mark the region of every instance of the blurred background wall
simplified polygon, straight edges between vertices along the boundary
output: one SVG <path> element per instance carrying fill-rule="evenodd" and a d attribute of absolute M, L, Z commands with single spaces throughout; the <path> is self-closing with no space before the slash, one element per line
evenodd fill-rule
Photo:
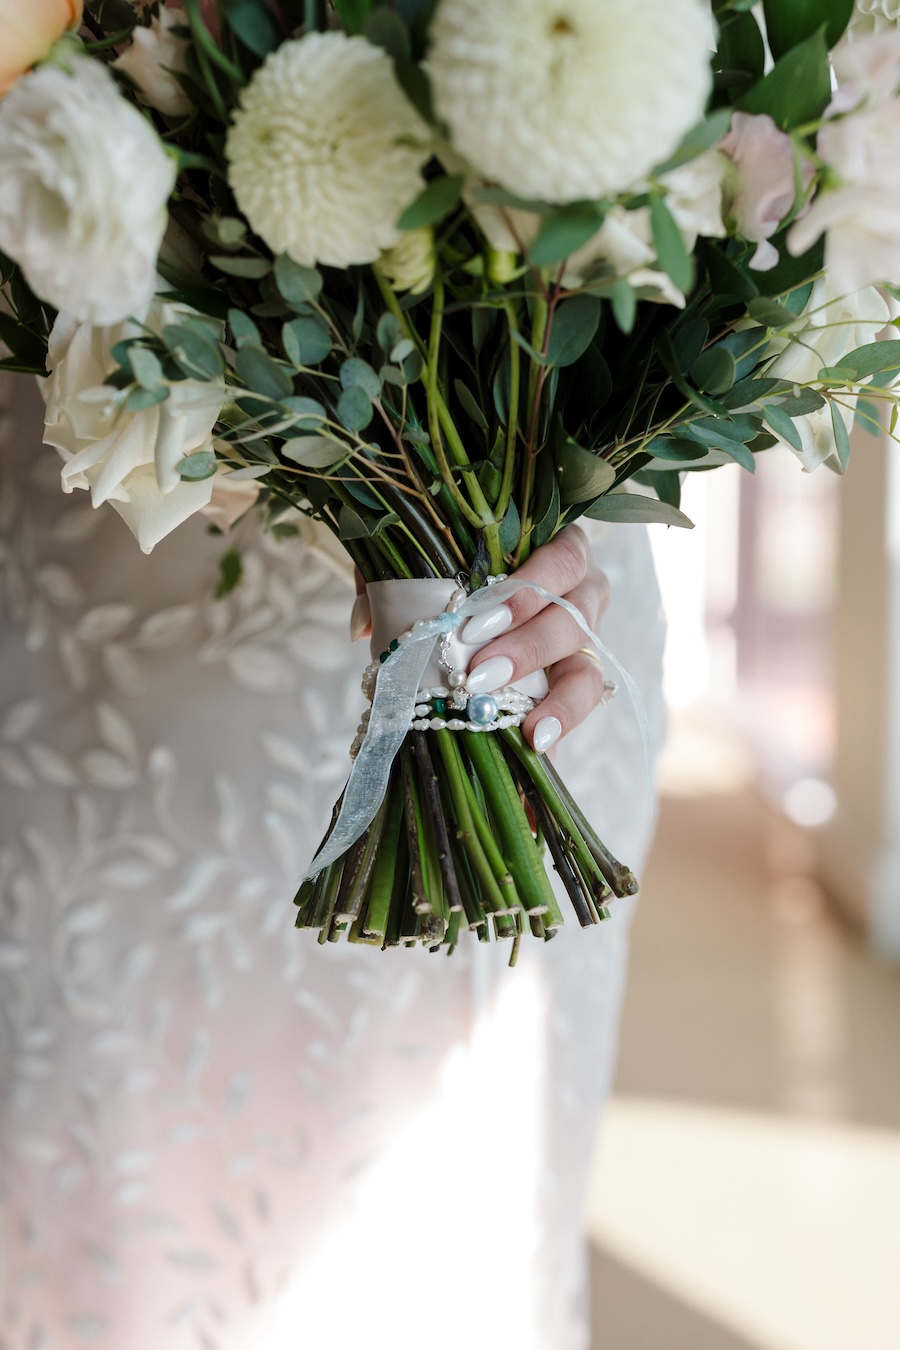
<path fill-rule="evenodd" d="M 617 1094 L 603 1129 L 588 1210 L 594 1245 L 594 1350 L 898 1350 L 900 1339 L 900 499 L 895 445 L 858 429 L 849 473 L 842 481 L 824 469 L 808 476 L 788 451 L 760 455 L 754 478 L 734 468 L 688 477 L 683 507 L 696 523 L 694 532 L 654 529 L 654 544 L 669 626 L 665 679 L 672 729 L 660 768 L 661 805 L 656 845 L 645 877 L 635 930 Z"/>

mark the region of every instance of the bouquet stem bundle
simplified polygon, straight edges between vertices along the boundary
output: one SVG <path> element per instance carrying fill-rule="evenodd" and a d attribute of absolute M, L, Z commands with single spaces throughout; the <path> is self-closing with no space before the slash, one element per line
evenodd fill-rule
<path fill-rule="evenodd" d="M 530 749 L 516 727 L 493 734 L 413 731 L 409 734 L 392 769 L 388 791 L 371 825 L 347 854 L 304 884 L 297 896 L 297 927 L 318 929 L 320 943 L 346 937 L 353 942 L 386 947 L 421 943 L 433 951 L 455 949 L 462 928 L 472 930 L 480 940 L 513 939 L 513 962 L 524 931 L 549 941 L 564 921 L 545 868 L 545 848 L 564 885 L 581 926 L 588 926 L 608 917 L 608 901 L 637 891 L 635 876 L 605 849 L 549 762 Z M 523 801 L 531 808 L 533 828 L 523 809 Z"/>

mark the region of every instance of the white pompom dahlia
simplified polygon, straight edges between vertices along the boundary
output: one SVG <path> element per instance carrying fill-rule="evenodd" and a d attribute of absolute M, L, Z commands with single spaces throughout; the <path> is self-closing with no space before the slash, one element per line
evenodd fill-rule
<path fill-rule="evenodd" d="M 603 197 L 633 187 L 673 151 L 687 131 L 702 118 L 711 83 L 709 9 L 699 0 L 484 0 L 441 0 L 432 24 L 428 62 L 439 116 L 446 122 L 454 148 L 486 178 L 523 197 L 558 203 Z"/>
<path fill-rule="evenodd" d="M 285 252 L 302 265 L 324 264 L 343 267 L 372 261 L 398 241 L 397 218 L 424 185 L 420 170 L 431 154 L 430 133 L 398 85 L 387 53 L 362 38 L 326 31 L 283 43 L 259 68 L 244 91 L 227 140 L 229 180 L 239 206 L 253 228 L 275 253 Z"/>

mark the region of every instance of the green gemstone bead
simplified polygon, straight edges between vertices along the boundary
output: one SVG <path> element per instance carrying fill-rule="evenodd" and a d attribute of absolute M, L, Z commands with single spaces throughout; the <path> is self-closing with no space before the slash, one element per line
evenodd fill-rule
<path fill-rule="evenodd" d="M 399 647 L 399 642 L 397 639 L 393 639 L 389 644 L 389 648 L 390 652 L 396 651 Z"/>
<path fill-rule="evenodd" d="M 379 662 L 383 663 L 388 659 L 391 654 L 389 650 L 381 653 L 379 657 Z"/>
<path fill-rule="evenodd" d="M 444 715 L 447 711 L 447 700 L 439 697 L 433 700 L 432 705 L 433 710 L 436 715 Z"/>

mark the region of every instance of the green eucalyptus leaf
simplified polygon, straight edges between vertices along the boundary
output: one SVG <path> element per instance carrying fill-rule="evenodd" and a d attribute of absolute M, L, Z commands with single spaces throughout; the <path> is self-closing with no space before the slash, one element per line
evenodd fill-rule
<path fill-rule="evenodd" d="M 260 279 L 268 275 L 272 269 L 272 264 L 268 259 L 248 257 L 236 257 L 225 255 L 211 255 L 209 261 L 219 270 L 231 276 L 249 279 Z"/>
<path fill-rule="evenodd" d="M 851 449 L 848 431 L 841 414 L 841 410 L 833 400 L 830 405 L 830 410 L 835 443 L 838 457 L 842 470 L 846 472 L 849 462 Z"/>
<path fill-rule="evenodd" d="M 162 366 L 156 354 L 151 350 L 138 344 L 133 344 L 130 349 L 129 354 L 131 366 L 138 384 L 145 390 L 156 390 L 163 382 L 164 378 Z"/>
<path fill-rule="evenodd" d="M 165 385 L 161 385 L 155 388 L 137 387 L 130 389 L 125 401 L 125 408 L 128 412 L 136 413 L 166 401 L 169 396 L 169 388 Z"/>
<path fill-rule="evenodd" d="M 747 312 L 754 321 L 765 327 L 777 330 L 796 323 L 797 316 L 789 309 L 765 297 L 759 297 L 750 300 L 747 305 Z"/>
<path fill-rule="evenodd" d="M 802 449 L 802 442 L 800 434 L 791 418 L 778 406 L 768 405 L 763 408 L 763 416 L 764 420 L 775 434 L 799 453 Z"/>
<path fill-rule="evenodd" d="M 539 492 L 538 501 L 534 515 L 535 523 L 533 528 L 532 539 L 534 547 L 539 547 L 550 540 L 559 528 L 561 509 L 559 489 L 556 473 L 550 463 L 542 481 L 539 485 L 543 490 Z"/>
<path fill-rule="evenodd" d="M 577 295 L 559 304 L 555 311 L 547 345 L 547 364 L 556 367 L 566 367 L 577 361 L 586 351 L 597 332 L 602 311 L 602 302 L 598 297 L 587 295 Z"/>
<path fill-rule="evenodd" d="M 628 492 L 606 494 L 588 508 L 585 514 L 590 518 L 616 523 L 660 523 L 670 526 L 693 529 L 693 522 L 679 510 L 667 502 Z"/>
<path fill-rule="evenodd" d="M 287 438 L 280 450 L 283 457 L 306 468 L 317 469 L 329 468 L 345 458 L 352 451 L 349 447 L 328 437 L 312 435 Z"/>
<path fill-rule="evenodd" d="M 890 340 L 862 345 L 844 356 L 840 359 L 840 369 L 853 371 L 855 380 L 859 381 L 880 372 L 900 370 L 900 340 Z"/>
<path fill-rule="evenodd" d="M 554 451 L 554 465 L 556 469 L 561 503 L 566 506 L 593 499 L 608 491 L 615 481 L 615 470 L 608 462 L 577 444 L 573 439 L 562 433 L 557 436 Z"/>
<path fill-rule="evenodd" d="M 669 436 L 660 436 L 651 441 L 646 447 L 646 453 L 652 456 L 655 460 L 668 461 L 679 464 L 684 462 L 702 458 L 706 453 L 706 448 L 692 438 Z"/>
<path fill-rule="evenodd" d="M 680 230 L 665 201 L 662 192 L 652 192 L 650 198 L 651 225 L 659 264 L 679 290 L 686 293 L 692 288 L 694 280 L 694 261 L 686 246 Z"/>
<path fill-rule="evenodd" d="M 393 10 L 383 4 L 373 9 L 363 26 L 363 35 L 374 45 L 382 48 L 394 59 L 409 59 L 411 55 L 411 46 L 409 32 L 401 17 Z"/>
<path fill-rule="evenodd" d="M 405 210 L 401 214 L 397 221 L 397 228 L 404 231 L 427 227 L 443 219 L 458 203 L 465 180 L 463 175 L 445 175 L 431 181 Z"/>
<path fill-rule="evenodd" d="M 676 509 L 680 508 L 681 494 L 681 483 L 679 474 L 677 470 L 668 471 L 645 469 L 633 474 L 633 481 L 650 487 L 661 501 L 668 504 Z"/>
<path fill-rule="evenodd" d="M 201 450 L 184 457 L 175 466 L 183 481 L 194 482 L 205 480 L 216 473 L 218 462 L 214 452 L 210 450 Z"/>
<path fill-rule="evenodd" d="M 376 337 L 379 345 L 385 353 L 390 353 L 397 344 L 403 337 L 403 331 L 400 323 L 392 313 L 386 312 L 379 317 L 376 329 Z"/>
<path fill-rule="evenodd" d="M 238 374 L 247 387 L 257 393 L 278 400 L 289 397 L 293 390 L 293 382 L 290 374 L 260 347 L 244 346 L 238 350 L 235 360 L 235 368 Z"/>
<path fill-rule="evenodd" d="M 304 266 L 296 262 L 286 254 L 281 254 L 276 259 L 274 265 L 274 278 L 279 293 L 288 305 L 294 308 L 305 305 L 315 300 L 321 291 L 323 283 L 322 275 L 317 269 Z"/>
<path fill-rule="evenodd" d="M 373 0 L 333 0 L 334 8 L 337 12 L 346 31 L 351 34 L 360 34 L 373 6 Z"/>
<path fill-rule="evenodd" d="M 176 363 L 188 376 L 197 379 L 216 379 L 225 372 L 225 360 L 220 345 L 213 336 L 199 326 L 184 323 L 177 325 L 170 324 L 164 327 L 162 335 L 165 344 Z"/>
<path fill-rule="evenodd" d="M 515 502 L 511 500 L 499 528 L 498 536 L 501 551 L 505 555 L 511 555 L 518 546 L 521 533 L 521 521 Z"/>
<path fill-rule="evenodd" d="M 474 395 L 461 379 L 454 379 L 454 388 L 460 403 L 473 422 L 484 432 L 488 432 L 489 426 L 487 419 L 483 411 Z"/>
<path fill-rule="evenodd" d="M 235 344 L 239 348 L 245 345 L 262 346 L 262 339 L 258 328 L 251 318 L 244 311 L 231 307 L 228 311 L 228 322 Z"/>
<path fill-rule="evenodd" d="M 294 416 L 294 425 L 297 430 L 313 432 L 320 430 L 322 423 L 326 420 L 327 416 L 325 408 L 319 401 L 309 397 L 301 396 L 291 396 L 281 401 L 281 406 Z"/>
<path fill-rule="evenodd" d="M 343 540 L 349 540 L 369 537 L 371 532 L 363 518 L 349 506 L 343 505 L 340 510 L 338 518 L 339 528 L 339 538 Z"/>
<path fill-rule="evenodd" d="M 316 366 L 328 356 L 332 348 L 332 339 L 327 327 L 319 318 L 299 317 L 284 324 L 282 330 L 282 344 L 289 360 L 297 367 L 309 367 Z"/>
<path fill-rule="evenodd" d="M 794 393 L 793 388 L 780 399 L 778 406 L 790 417 L 806 416 L 818 410 L 824 406 L 825 401 L 821 395 L 812 389 L 798 388 Z"/>
<path fill-rule="evenodd" d="M 267 7 L 260 5 L 257 0 L 224 0 L 222 8 L 225 21 L 238 39 L 256 56 L 264 58 L 279 45 L 280 38 L 274 21 Z"/>
<path fill-rule="evenodd" d="M 364 391 L 369 400 L 376 400 L 381 394 L 381 384 L 378 374 L 369 363 L 358 357 L 351 357 L 343 362 L 339 372 L 340 382 L 345 391 L 357 387 Z"/>
<path fill-rule="evenodd" d="M 374 411 L 371 400 L 364 388 L 359 385 L 351 385 L 343 390 L 337 405 L 337 415 L 342 425 L 351 431 L 360 431 L 371 423 Z"/>
<path fill-rule="evenodd" d="M 634 289 L 626 278 L 620 278 L 614 283 L 610 298 L 612 313 L 618 327 L 623 334 L 628 335 L 632 332 L 636 318 L 637 308 L 637 297 Z"/>
<path fill-rule="evenodd" d="M 736 373 L 736 362 L 733 354 L 724 347 L 714 346 L 703 350 L 690 367 L 690 376 L 701 391 L 716 396 L 721 396 L 728 392 L 734 385 Z"/>
<path fill-rule="evenodd" d="M 577 202 L 561 208 L 549 216 L 528 249 L 528 259 L 534 266 L 550 266 L 563 261 L 589 241 L 601 228 L 603 221 L 603 212 L 594 202 Z"/>

